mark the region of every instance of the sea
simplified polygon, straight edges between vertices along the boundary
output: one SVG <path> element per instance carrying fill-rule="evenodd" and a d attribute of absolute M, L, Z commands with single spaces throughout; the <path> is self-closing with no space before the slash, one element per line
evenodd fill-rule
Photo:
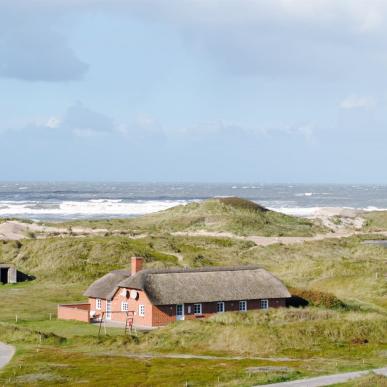
<path fill-rule="evenodd" d="M 50 220 L 54 221 L 84 219 L 95 219 L 132 217 L 167 209 L 174 206 L 215 197 L 237 196 L 251 200 L 271 209 L 288 214 L 299 216 L 312 216 L 317 209 L 328 207 L 339 207 L 368 210 L 387 210 L 387 185 L 289 184 L 258 184 L 225 183 L 219 184 L 197 183 L 139 183 L 97 182 L 93 183 L 65 182 L 0 182 L 0 217 L 22 218 L 36 220 Z"/>

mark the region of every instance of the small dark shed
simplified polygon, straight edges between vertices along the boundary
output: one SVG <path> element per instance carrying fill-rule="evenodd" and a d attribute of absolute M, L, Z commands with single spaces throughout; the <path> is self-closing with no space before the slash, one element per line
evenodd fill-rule
<path fill-rule="evenodd" d="M 11 264 L 0 264 L 0 282 L 4 284 L 13 283 L 17 283 L 17 271 L 15 266 Z"/>

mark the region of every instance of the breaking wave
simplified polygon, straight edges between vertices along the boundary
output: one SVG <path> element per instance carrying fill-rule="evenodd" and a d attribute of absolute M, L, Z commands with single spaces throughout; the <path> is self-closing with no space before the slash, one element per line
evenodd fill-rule
<path fill-rule="evenodd" d="M 141 200 L 126 202 L 121 200 L 101 199 L 94 199 L 87 201 L 63 201 L 58 203 L 54 203 L 31 201 L 0 201 L 0 217 L 26 217 L 45 218 L 49 217 L 62 218 L 97 217 L 106 217 L 110 216 L 123 217 L 137 216 L 164 210 L 179 205 L 188 203 L 188 200 Z"/>

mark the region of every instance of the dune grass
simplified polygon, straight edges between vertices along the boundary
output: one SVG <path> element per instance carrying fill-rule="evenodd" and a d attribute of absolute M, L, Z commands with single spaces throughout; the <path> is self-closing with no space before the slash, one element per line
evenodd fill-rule
<path fill-rule="evenodd" d="M 0 261 L 14 263 L 21 270 L 40 279 L 47 278 L 52 279 L 56 278 L 59 283 L 63 283 L 65 280 L 75 282 L 91 281 L 114 269 L 129 267 L 131 256 L 135 255 L 144 257 L 149 267 L 153 265 L 168 266 L 177 264 L 177 258 L 172 255 L 156 251 L 148 241 L 131 239 L 120 236 L 90 236 L 82 238 L 60 237 L 56 238 L 34 239 L 20 241 L 0 242 Z"/>
<path fill-rule="evenodd" d="M 206 320 L 179 322 L 152 332 L 124 335 L 122 330 L 109 330 L 107 336 L 96 337 L 96 327 L 76 322 L 51 320 L 0 325 L 0 340 L 15 344 L 19 350 L 15 359 L 0 375 L 0 382 L 9 385 L 31 384 L 42 385 L 62 384 L 111 385 L 143 386 L 185 384 L 196 386 L 250 386 L 264 383 L 288 380 L 327 373 L 334 373 L 357 369 L 368 369 L 382 366 L 386 359 L 379 355 L 387 349 L 385 332 L 387 321 L 380 315 L 361 312 L 329 310 L 318 308 L 289 309 L 220 314 Z M 188 358 L 163 358 L 161 354 L 184 353 L 223 356 L 227 358 L 208 359 Z M 155 359 L 126 358 L 126 353 L 155 353 Z"/>
<path fill-rule="evenodd" d="M 173 324 L 156 331 L 148 333 L 136 346 L 144 350 L 151 348 L 155 351 L 168 352 L 172 351 L 185 352 L 246 355 L 251 356 L 304 358 L 319 357 L 334 357 L 338 355 L 349 358 L 372 357 L 373 352 L 387 347 L 387 321 L 383 315 L 349 311 L 337 311 L 313 308 L 293 309 L 272 310 L 268 312 L 254 311 L 244 314 L 238 313 L 226 313 L 214 316 L 205 320 Z"/>
<path fill-rule="evenodd" d="M 387 231 L 387 211 L 371 211 L 373 212 L 368 212 L 362 215 L 362 216 L 366 221 L 364 227 L 363 227 L 365 231 L 370 231 L 374 232 L 381 231 Z"/>
<path fill-rule="evenodd" d="M 67 301 L 66 292 L 73 288 L 79 292 L 94 280 L 114 269 L 129 268 L 131 255 L 144 255 L 146 267 L 185 266 L 212 266 L 248 264 L 262 266 L 275 274 L 289 286 L 302 289 L 311 289 L 332 293 L 343 301 L 378 308 L 387 308 L 387 285 L 385 279 L 387 263 L 387 250 L 381 246 L 361 243 L 368 236 L 325 240 L 292 245 L 283 245 L 279 244 L 263 247 L 256 247 L 253 242 L 226 238 L 174 236 L 166 234 L 142 239 L 132 239 L 122 236 L 111 236 L 103 237 L 91 236 L 79 238 L 72 237 L 24 240 L 20 242 L 0 242 L 0 261 L 14 263 L 22 271 L 37 278 L 36 282 L 63 289 L 62 299 Z"/>
<path fill-rule="evenodd" d="M 301 377 L 359 369 L 367 369 L 386 365 L 387 300 L 386 268 L 387 250 L 380 246 L 362 244 L 368 236 L 317 241 L 293 245 L 278 244 L 260 248 L 250 241 L 224 238 L 179 236 L 167 234 L 168 226 L 158 225 L 154 234 L 140 239 L 117 235 L 32 239 L 15 242 L 0 242 L 0 261 L 15 263 L 20 270 L 36 277 L 34 281 L 12 285 L 0 286 L 0 340 L 16 344 L 18 351 L 16 357 L 0 376 L 0 384 L 54 385 L 58 384 L 121 385 L 124 379 L 126 385 L 189 385 L 250 386 L 263 383 L 289 380 Z M 155 331 L 124 336 L 122 330 L 108 329 L 107 336 L 97 337 L 98 327 L 76 322 L 57 321 L 55 317 L 57 304 L 84 300 L 82 293 L 92 281 L 113 269 L 128 268 L 131 255 L 144 255 L 146 267 L 228 265 L 252 264 L 261 266 L 271 271 L 318 307 L 249 312 L 244 314 L 224 313 L 205 320 L 176 323 Z M 294 360 L 285 363 L 279 360 L 272 362 L 254 359 L 227 360 L 179 359 L 134 359 L 125 357 L 126 352 L 145 353 L 186 353 L 208 355 L 259 357 L 287 357 Z M 286 371 L 251 372 L 247 369 L 263 366 L 289 367 Z M 258 209 L 236 209 L 226 211 L 262 211 Z M 151 226 L 144 223 L 144 229 Z"/>
<path fill-rule="evenodd" d="M 9 385 L 56 385 L 117 386 L 121 385 L 130 386 L 215 386 L 250 386 L 257 384 L 294 379 L 305 373 L 291 370 L 285 373 L 268 372 L 262 373 L 250 373 L 246 370 L 262 365 L 262 362 L 248 359 L 242 360 L 212 360 L 190 359 L 168 359 L 158 358 L 145 360 L 129 358 L 122 356 L 113 356 L 71 351 L 61 347 L 57 348 L 50 346 L 41 346 L 32 351 L 27 349 L 22 352 L 14 364 L 8 367 L 0 376 L 0 382 Z"/>
<path fill-rule="evenodd" d="M 279 213 L 265 209 L 253 202 L 239 198 L 219 198 L 177 206 L 167 210 L 135 218 L 88 221 L 65 222 L 58 225 L 66 227 L 77 226 L 96 228 L 104 228 L 110 230 L 125 230 L 134 233 L 150 232 L 152 233 L 203 230 L 215 232 L 231 232 L 237 235 L 289 236 L 311 236 L 328 230 L 312 221 Z"/>

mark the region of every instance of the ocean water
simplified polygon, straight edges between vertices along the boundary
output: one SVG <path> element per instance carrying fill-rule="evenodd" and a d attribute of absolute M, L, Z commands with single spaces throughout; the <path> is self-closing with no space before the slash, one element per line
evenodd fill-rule
<path fill-rule="evenodd" d="M 0 217 L 15 217 L 42 220 L 55 220 L 93 218 L 125 217 L 136 216 L 166 209 L 173 206 L 216 196 L 237 196 L 252 200 L 264 206 L 284 213 L 302 216 L 312 215 L 316 209 L 326 207 L 341 207 L 371 210 L 376 209 L 387 209 L 387 185 L 339 185 L 271 184 L 223 184 L 175 183 L 85 183 L 25 182 L 0 182 Z"/>

